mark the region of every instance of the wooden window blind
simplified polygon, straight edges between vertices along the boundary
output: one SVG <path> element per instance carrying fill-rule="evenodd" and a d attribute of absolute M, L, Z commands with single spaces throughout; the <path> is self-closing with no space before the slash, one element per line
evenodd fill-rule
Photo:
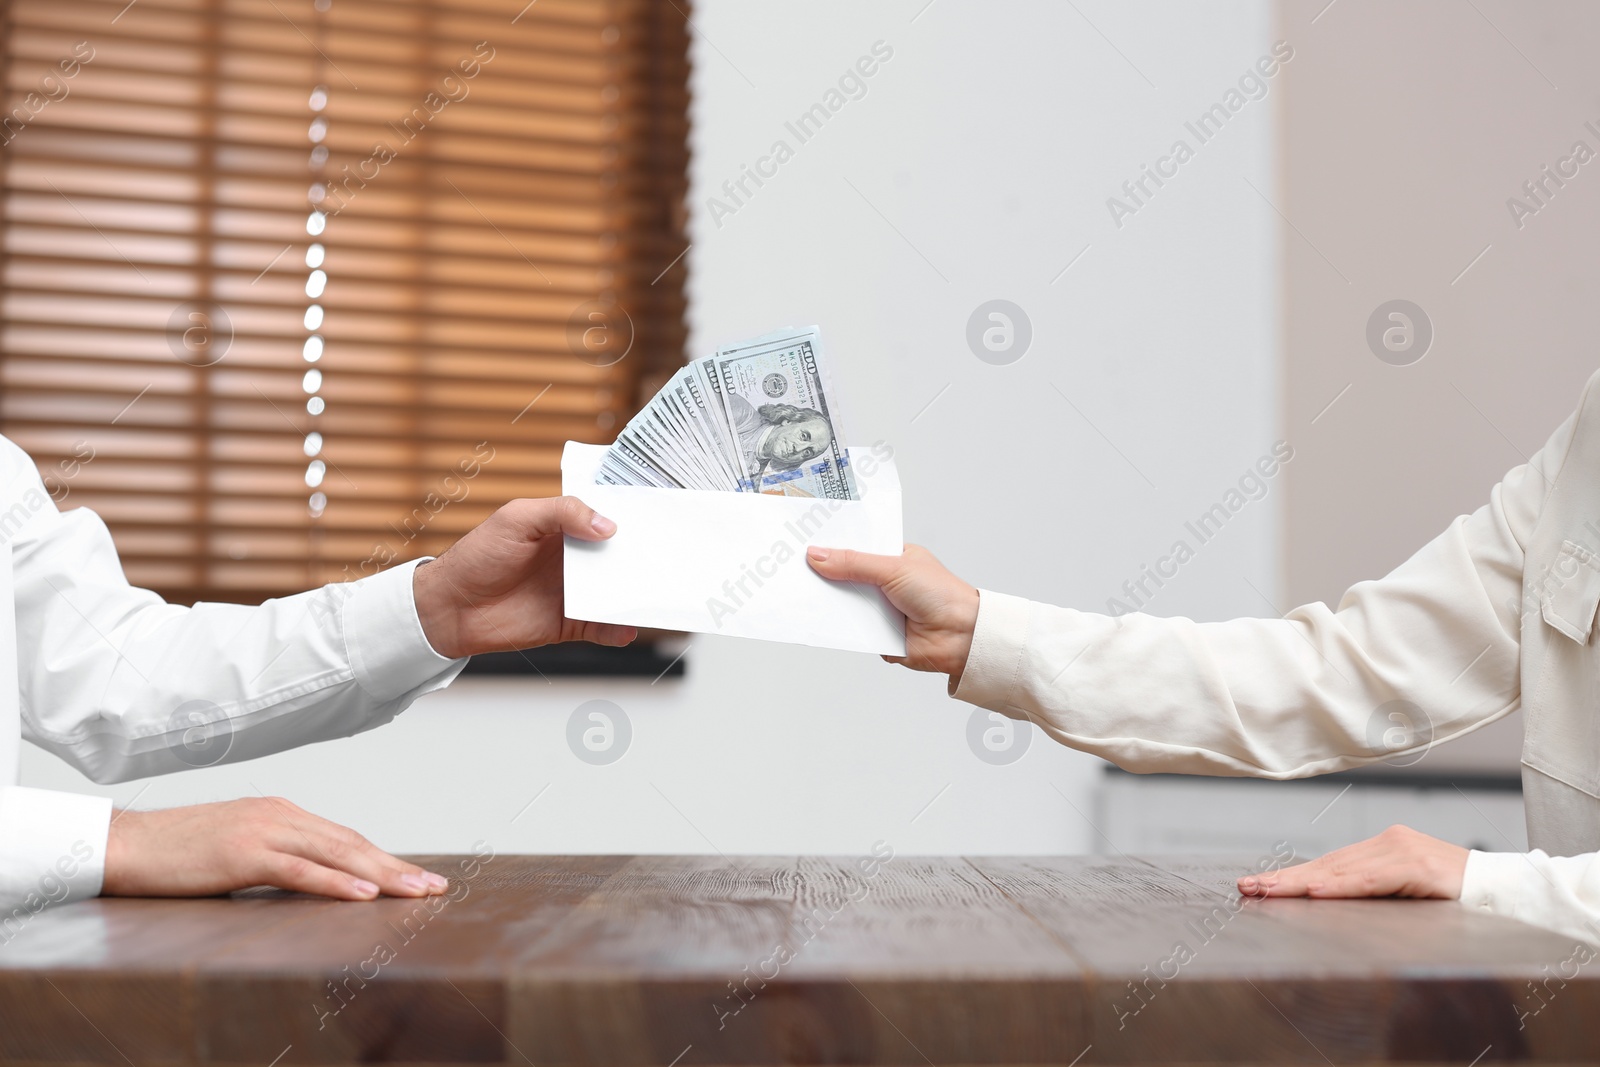
<path fill-rule="evenodd" d="M 61 506 L 92 506 L 110 525 L 131 580 L 177 600 L 257 600 L 371 572 L 412 556 L 438 552 L 508 498 L 557 494 L 563 440 L 606 441 L 684 356 L 687 0 L 13 0 L 3 3 L 3 240 L 0 244 L 0 429 L 32 454 Z"/>

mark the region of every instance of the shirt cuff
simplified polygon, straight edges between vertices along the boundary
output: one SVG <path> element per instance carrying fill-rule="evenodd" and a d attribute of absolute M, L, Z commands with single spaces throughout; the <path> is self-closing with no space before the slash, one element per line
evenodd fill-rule
<path fill-rule="evenodd" d="M 1490 853 L 1470 850 L 1464 874 L 1460 901 L 1464 907 L 1515 918 L 1522 893 L 1523 880 L 1530 870 L 1528 857 L 1519 853 Z"/>
<path fill-rule="evenodd" d="M 959 682 L 949 688 L 950 695 L 967 702 L 996 710 L 1012 705 L 1028 640 L 1032 602 L 1023 598 L 980 589 L 979 609 L 970 650 Z"/>
<path fill-rule="evenodd" d="M 441 655 L 427 642 L 413 596 L 413 571 L 430 557 L 405 563 L 351 583 L 354 587 L 343 608 L 343 630 L 347 651 L 358 685 L 380 703 L 394 700 L 465 664 L 466 659 L 451 659 Z"/>
<path fill-rule="evenodd" d="M 112 804 L 110 798 L 53 791 L 21 786 L 0 787 L 0 900 L 10 917 L 0 924 L 0 939 L 9 941 L 14 919 L 24 919 L 52 904 L 95 897 L 101 892 Z"/>

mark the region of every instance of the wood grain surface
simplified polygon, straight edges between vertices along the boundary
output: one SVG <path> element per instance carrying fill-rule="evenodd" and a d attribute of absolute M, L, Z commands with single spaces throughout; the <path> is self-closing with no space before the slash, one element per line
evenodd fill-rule
<path fill-rule="evenodd" d="M 506 1063 L 542 1067 L 810 1064 L 1270 1064 L 1600 1062 L 1600 951 L 1549 932 L 1440 901 L 1241 901 L 1232 880 L 1256 861 L 1122 857 L 939 858 L 871 857 L 419 857 L 453 879 L 450 894 L 430 902 L 336 903 L 267 890 L 194 901 L 96 900 L 38 914 L 0 943 L 0 1057 L 10 1064 L 138 1064 Z"/>

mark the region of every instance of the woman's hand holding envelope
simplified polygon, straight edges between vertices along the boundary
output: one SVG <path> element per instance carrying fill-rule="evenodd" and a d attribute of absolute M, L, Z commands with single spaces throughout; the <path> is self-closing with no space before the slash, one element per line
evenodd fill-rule
<path fill-rule="evenodd" d="M 880 587 L 891 603 L 906 616 L 906 656 L 882 658 L 889 662 L 902 664 L 916 670 L 948 674 L 953 686 L 958 683 L 970 651 L 978 614 L 979 591 L 946 569 L 930 552 L 920 546 L 908 545 L 901 556 L 876 555 L 852 550 L 811 547 L 807 554 L 811 567 L 824 577 L 842 581 L 864 582 Z"/>

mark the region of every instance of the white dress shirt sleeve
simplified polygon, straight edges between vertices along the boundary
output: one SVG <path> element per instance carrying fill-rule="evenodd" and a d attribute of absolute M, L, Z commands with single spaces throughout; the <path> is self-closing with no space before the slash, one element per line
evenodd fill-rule
<path fill-rule="evenodd" d="M 255 757 L 308 743 L 346 736 L 386 723 L 418 697 L 449 684 L 466 663 L 439 655 L 426 641 L 412 596 L 414 560 L 367 577 L 252 606 L 212 603 L 181 607 L 127 583 L 110 535 L 100 517 L 85 508 L 61 513 L 46 499 L 12 536 L 19 700 L 23 735 L 102 783 Z M 108 817 L 105 801 L 11 787 L 0 793 L 0 871 L 43 872 L 82 837 L 93 855 L 79 864 L 74 892 L 99 889 Z M 12 443 L 0 438 L 0 467 L 44 493 L 30 460 Z"/>
<path fill-rule="evenodd" d="M 1134 613 L 1110 617 L 982 591 L 972 649 L 952 695 L 1019 719 L 1030 719 L 1054 739 L 1134 770 L 1284 779 L 1321 774 L 1406 755 L 1476 730 L 1515 709 L 1520 698 L 1519 643 L 1524 551 L 1572 438 L 1573 415 L 1529 462 L 1512 470 L 1491 490 L 1488 504 L 1462 517 L 1387 576 L 1350 587 L 1335 610 L 1316 602 L 1275 618 L 1206 623 Z M 1518 855 L 1502 858 L 1479 853 L 1472 858 L 1467 881 L 1473 905 L 1528 918 L 1599 898 L 1594 874 L 1575 874 L 1585 861 Z"/>
<path fill-rule="evenodd" d="M 1518 672 L 1523 549 L 1568 443 L 1574 419 L 1569 419 L 1532 461 L 1511 471 L 1491 492 L 1488 504 L 1453 524 L 1389 575 L 1350 587 L 1335 611 L 1320 602 L 1295 608 L 1283 617 L 1205 623 L 1133 613 L 1113 617 L 1046 605 L 983 590 L 973 644 L 954 696 L 1021 719 L 1030 718 L 1058 741 L 1102 756 L 1132 770 L 1286 779 L 1319 774 L 1392 758 L 1472 731 L 1512 711 L 1520 695 Z M 1429 710 L 1432 721 L 1412 721 L 1408 744 L 1398 746 L 1391 704 L 1400 699 Z"/>
<path fill-rule="evenodd" d="M 101 891 L 111 807 L 111 799 L 12 785 L 0 788 L 0 945 L 9 943 L 35 914 L 50 905 L 97 896 Z"/>
<path fill-rule="evenodd" d="M 1461 901 L 1467 907 L 1503 915 L 1560 932 L 1595 945 L 1600 945 L 1600 854 L 1592 853 L 1569 857 L 1552 857 L 1540 849 L 1527 853 L 1470 852 L 1463 882 Z"/>

